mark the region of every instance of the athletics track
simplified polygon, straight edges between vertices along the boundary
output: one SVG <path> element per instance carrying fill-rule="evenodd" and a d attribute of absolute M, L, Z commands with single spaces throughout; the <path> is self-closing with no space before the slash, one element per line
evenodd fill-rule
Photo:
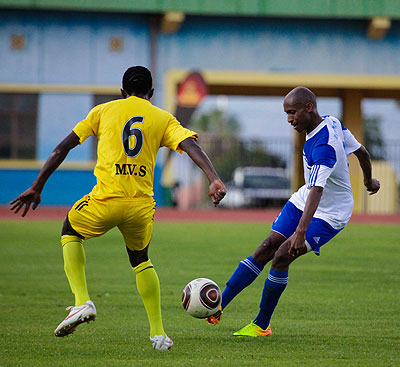
<path fill-rule="evenodd" d="M 230 209 L 218 208 L 202 209 L 184 210 L 165 208 L 156 208 L 155 221 L 194 222 L 272 222 L 281 209 Z M 20 214 L 15 214 L 6 206 L 0 206 L 0 220 L 55 220 L 60 221 L 64 219 L 70 207 L 52 207 L 40 206 L 34 211 L 30 211 L 25 218 L 21 218 Z M 353 214 L 350 223 L 400 224 L 400 214 L 388 215 L 375 215 Z"/>

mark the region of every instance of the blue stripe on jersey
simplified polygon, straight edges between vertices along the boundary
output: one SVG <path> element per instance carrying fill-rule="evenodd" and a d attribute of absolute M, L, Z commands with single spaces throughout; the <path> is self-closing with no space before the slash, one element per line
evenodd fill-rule
<path fill-rule="evenodd" d="M 329 138 L 329 131 L 327 126 L 324 126 L 316 135 L 306 141 L 304 147 L 304 152 L 307 164 L 310 166 L 314 166 L 315 164 L 322 165 L 332 168 L 336 162 L 336 153 L 333 147 L 328 144 Z"/>
<path fill-rule="evenodd" d="M 308 184 L 308 187 L 316 186 L 315 185 L 318 175 L 318 173 L 320 169 L 320 165 L 314 165 L 312 168 Z"/>
<path fill-rule="evenodd" d="M 314 148 L 312 155 L 313 165 L 323 165 L 332 168 L 335 164 L 337 160 L 336 158 L 336 154 L 335 149 L 330 145 L 327 144 L 323 145 L 319 145 L 315 147 Z"/>

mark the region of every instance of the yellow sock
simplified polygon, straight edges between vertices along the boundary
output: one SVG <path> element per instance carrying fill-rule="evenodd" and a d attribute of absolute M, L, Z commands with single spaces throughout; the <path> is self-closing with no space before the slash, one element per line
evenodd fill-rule
<path fill-rule="evenodd" d="M 138 291 L 144 304 L 150 325 L 150 336 L 161 335 L 165 336 L 162 320 L 161 311 L 161 303 L 159 279 L 151 261 L 149 260 L 133 268 L 136 275 L 136 283 Z"/>
<path fill-rule="evenodd" d="M 60 239 L 63 247 L 64 267 L 72 292 L 75 297 L 75 306 L 79 306 L 84 304 L 90 299 L 88 293 L 85 274 L 85 264 L 86 260 L 84 250 L 82 243 L 82 239 L 76 236 L 65 235 Z"/>

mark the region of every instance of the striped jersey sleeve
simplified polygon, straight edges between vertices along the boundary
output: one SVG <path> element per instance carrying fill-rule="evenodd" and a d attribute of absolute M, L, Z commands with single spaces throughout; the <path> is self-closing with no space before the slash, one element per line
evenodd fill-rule
<path fill-rule="evenodd" d="M 308 181 L 306 184 L 308 189 L 315 186 L 325 187 L 327 179 L 330 175 L 337 160 L 335 149 L 331 145 L 327 144 L 321 144 L 316 146 L 313 150 L 312 155 L 312 159 L 313 163 Z"/>
<path fill-rule="evenodd" d="M 328 178 L 333 170 L 333 167 L 329 167 L 322 165 L 321 165 L 316 164 L 312 166 L 310 176 L 308 181 L 306 184 L 308 189 L 311 189 L 311 187 L 316 186 L 325 187 Z"/>

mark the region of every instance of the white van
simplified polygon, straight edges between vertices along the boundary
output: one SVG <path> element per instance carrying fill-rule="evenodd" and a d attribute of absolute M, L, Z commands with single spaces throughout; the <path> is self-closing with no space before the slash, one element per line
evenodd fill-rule
<path fill-rule="evenodd" d="M 261 167 L 237 167 L 233 173 L 233 180 L 227 184 L 227 196 L 221 201 L 222 206 L 231 208 L 242 207 L 253 207 L 280 206 L 286 202 L 291 196 L 291 185 L 288 170 L 283 168 Z"/>

